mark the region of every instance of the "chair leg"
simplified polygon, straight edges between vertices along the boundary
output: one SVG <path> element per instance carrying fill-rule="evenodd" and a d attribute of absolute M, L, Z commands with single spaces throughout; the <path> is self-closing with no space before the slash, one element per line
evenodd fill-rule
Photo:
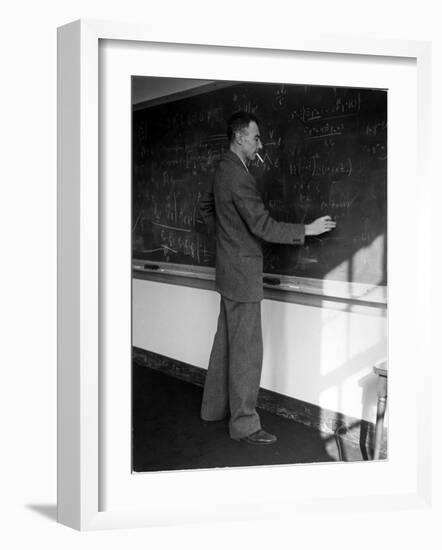
<path fill-rule="evenodd" d="M 375 433 L 375 440 L 374 449 L 373 460 L 379 460 L 381 442 L 382 440 L 384 419 L 387 402 L 387 376 L 378 375 L 377 392 L 378 397 L 377 406 L 377 413 Z"/>

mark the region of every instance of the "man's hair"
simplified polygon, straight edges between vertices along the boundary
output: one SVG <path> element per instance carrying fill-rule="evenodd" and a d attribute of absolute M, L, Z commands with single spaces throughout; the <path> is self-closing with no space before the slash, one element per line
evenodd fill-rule
<path fill-rule="evenodd" d="M 227 136 L 230 143 L 232 142 L 234 137 L 236 133 L 248 127 L 251 122 L 255 122 L 258 126 L 259 123 L 257 118 L 253 114 L 241 111 L 235 113 L 231 116 L 227 122 Z"/>

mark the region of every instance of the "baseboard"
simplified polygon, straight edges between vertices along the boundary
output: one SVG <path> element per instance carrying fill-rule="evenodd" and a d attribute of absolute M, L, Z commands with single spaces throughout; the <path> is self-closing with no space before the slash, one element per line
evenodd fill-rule
<path fill-rule="evenodd" d="M 365 459 L 371 459 L 374 440 L 375 425 L 373 423 L 334 411 L 275 392 L 260 387 L 258 399 L 258 407 L 270 412 L 292 420 L 320 431 L 333 437 L 348 441 L 353 444 L 359 446 Z M 133 352 L 133 359 L 136 364 L 142 365 L 182 380 L 203 387 L 205 379 L 206 370 L 160 354 L 134 347 Z M 385 428 L 381 445 L 380 458 L 383 459 L 387 458 L 387 444 L 388 436 Z"/>

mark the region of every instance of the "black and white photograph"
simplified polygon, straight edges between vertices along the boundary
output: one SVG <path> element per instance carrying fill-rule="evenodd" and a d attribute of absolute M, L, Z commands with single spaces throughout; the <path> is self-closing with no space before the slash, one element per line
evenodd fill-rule
<path fill-rule="evenodd" d="M 132 76 L 132 352 L 132 473 L 161 471 L 388 460 L 387 251 L 387 127 L 388 89 L 317 85 Z"/>

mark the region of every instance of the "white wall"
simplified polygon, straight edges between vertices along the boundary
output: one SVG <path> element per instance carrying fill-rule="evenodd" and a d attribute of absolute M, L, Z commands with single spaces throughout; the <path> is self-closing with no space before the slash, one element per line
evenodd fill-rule
<path fill-rule="evenodd" d="M 329 409 L 374 422 L 376 406 L 376 376 L 372 372 L 372 365 L 386 355 L 386 319 L 378 310 L 357 308 L 357 312 L 337 309 L 326 303 L 321 307 L 268 300 L 264 300 L 262 308 L 264 351 L 264 359 L 261 385 L 265 388 Z M 133 283 L 133 345 L 165 355 L 206 369 L 215 331 L 219 307 L 219 295 L 213 291 L 171 285 L 137 279 Z"/>

